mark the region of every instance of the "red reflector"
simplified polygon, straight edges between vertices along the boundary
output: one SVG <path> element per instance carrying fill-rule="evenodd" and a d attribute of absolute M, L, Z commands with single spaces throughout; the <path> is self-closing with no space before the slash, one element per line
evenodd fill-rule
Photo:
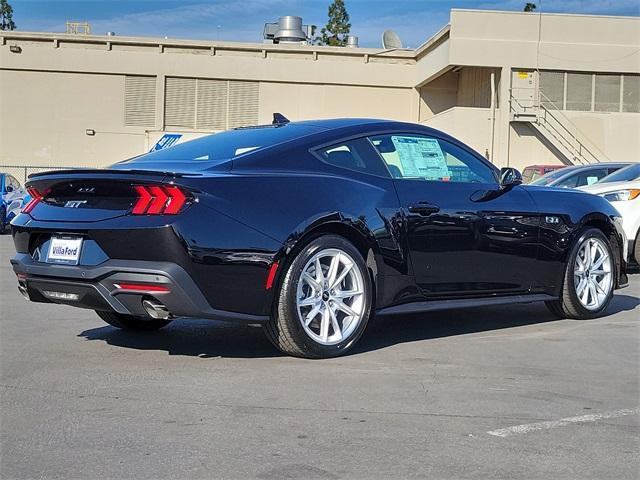
<path fill-rule="evenodd" d="M 146 211 L 153 197 L 148 191 L 146 187 L 138 185 L 134 187 L 139 196 L 133 208 L 132 213 L 135 214 L 144 214 Z"/>
<path fill-rule="evenodd" d="M 27 187 L 27 191 L 32 198 L 25 206 L 22 210 L 23 213 L 30 213 L 37 204 L 42 200 L 43 196 L 36 188 L 32 187 Z"/>
<path fill-rule="evenodd" d="M 135 291 L 139 291 L 161 293 L 166 293 L 171 292 L 169 288 L 159 285 L 138 284 L 132 283 L 114 283 L 115 287 L 120 290 Z"/>
<path fill-rule="evenodd" d="M 19 281 L 25 281 L 27 279 L 27 275 L 23 273 L 16 273 L 16 276 Z"/>
<path fill-rule="evenodd" d="M 272 288 L 275 278 L 276 273 L 278 266 L 278 262 L 273 262 L 269 270 L 265 286 L 265 289 L 268 290 Z"/>
<path fill-rule="evenodd" d="M 165 190 L 169 196 L 169 202 L 165 210 L 164 209 L 164 214 L 177 214 L 186 202 L 186 197 L 179 187 L 175 186 L 166 186 Z"/>

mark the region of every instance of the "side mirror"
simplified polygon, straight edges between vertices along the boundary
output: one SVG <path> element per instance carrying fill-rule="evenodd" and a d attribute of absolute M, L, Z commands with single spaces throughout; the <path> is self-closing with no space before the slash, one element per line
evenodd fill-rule
<path fill-rule="evenodd" d="M 522 176 L 520 172 L 516 169 L 511 167 L 503 167 L 500 171 L 500 186 L 502 189 L 511 188 L 515 186 L 523 183 Z"/>

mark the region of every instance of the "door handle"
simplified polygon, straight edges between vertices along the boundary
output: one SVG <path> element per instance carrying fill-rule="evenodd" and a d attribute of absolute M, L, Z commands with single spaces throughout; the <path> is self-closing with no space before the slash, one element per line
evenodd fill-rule
<path fill-rule="evenodd" d="M 423 216 L 427 216 L 431 214 L 439 212 L 441 210 L 438 206 L 431 204 L 427 202 L 419 202 L 419 203 L 408 206 L 408 211 L 413 214 L 415 214 Z"/>

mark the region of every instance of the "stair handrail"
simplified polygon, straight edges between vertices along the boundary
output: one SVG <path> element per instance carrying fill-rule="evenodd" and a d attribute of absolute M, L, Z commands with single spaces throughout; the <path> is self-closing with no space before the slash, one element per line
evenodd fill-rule
<path fill-rule="evenodd" d="M 570 118 L 563 113 L 558 106 L 539 89 L 537 89 L 538 97 L 538 107 L 545 112 L 545 122 L 547 113 L 577 142 L 580 147 L 579 154 L 583 148 L 595 161 L 597 163 L 603 161 L 591 151 L 584 142 L 580 140 L 576 134 L 580 135 L 586 139 L 586 135 L 572 122 Z M 591 142 L 587 140 L 592 148 L 606 161 L 610 161 L 607 155 L 599 148 Z M 554 115 L 554 112 L 558 114 L 565 122 L 569 124 L 575 129 L 575 133 L 570 131 L 565 124 Z M 545 106 L 541 100 L 548 104 L 555 106 L 555 112 Z"/>

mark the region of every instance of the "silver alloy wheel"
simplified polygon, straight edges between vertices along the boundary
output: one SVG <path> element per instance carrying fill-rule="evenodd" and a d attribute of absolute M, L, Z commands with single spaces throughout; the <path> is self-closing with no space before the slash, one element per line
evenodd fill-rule
<path fill-rule="evenodd" d="M 362 320 L 366 304 L 365 299 L 365 285 L 362 272 L 350 255 L 340 249 L 330 248 L 315 253 L 305 264 L 297 286 L 296 305 L 299 319 L 306 333 L 316 342 L 323 345 L 334 345 L 346 339 L 355 331 Z"/>
<path fill-rule="evenodd" d="M 612 264 L 608 249 L 604 242 L 597 238 L 592 237 L 585 240 L 581 245 L 576 256 L 574 267 L 574 283 L 577 296 L 581 304 L 588 310 L 597 310 L 601 308 L 609 296 L 613 286 Z"/>

